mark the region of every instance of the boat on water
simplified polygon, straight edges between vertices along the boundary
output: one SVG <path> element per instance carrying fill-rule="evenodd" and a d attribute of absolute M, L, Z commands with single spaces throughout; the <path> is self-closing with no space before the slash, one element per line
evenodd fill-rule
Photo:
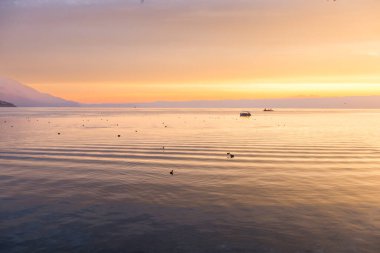
<path fill-rule="evenodd" d="M 244 111 L 240 113 L 240 117 L 250 117 L 251 115 L 251 113 L 247 111 Z"/>
<path fill-rule="evenodd" d="M 270 108 L 266 108 L 262 111 L 266 112 L 270 112 L 274 111 L 274 110 Z"/>

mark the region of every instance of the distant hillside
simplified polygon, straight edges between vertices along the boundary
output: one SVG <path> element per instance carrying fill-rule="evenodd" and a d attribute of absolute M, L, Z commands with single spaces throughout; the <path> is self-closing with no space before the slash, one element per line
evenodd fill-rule
<path fill-rule="evenodd" d="M 10 79 L 4 78 L 0 78 L 0 100 L 9 102 L 17 106 L 26 107 L 70 107 L 79 106 L 77 102 L 70 101 L 57 97 L 44 93 L 42 93 L 32 88 Z"/>
<path fill-rule="evenodd" d="M 0 100 L 0 107 L 15 107 L 15 105 L 14 105 L 11 103 L 10 103 L 3 101 Z"/>

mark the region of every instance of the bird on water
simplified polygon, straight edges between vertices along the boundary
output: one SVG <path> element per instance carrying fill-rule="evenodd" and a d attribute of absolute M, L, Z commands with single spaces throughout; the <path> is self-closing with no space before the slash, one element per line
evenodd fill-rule
<path fill-rule="evenodd" d="M 227 154 L 228 159 L 229 158 L 234 158 L 236 156 L 234 155 L 229 152 Z"/>

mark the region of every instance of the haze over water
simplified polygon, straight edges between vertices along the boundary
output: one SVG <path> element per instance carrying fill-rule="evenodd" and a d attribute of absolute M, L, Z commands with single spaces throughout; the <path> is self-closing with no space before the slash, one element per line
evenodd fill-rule
<path fill-rule="evenodd" d="M 380 253 L 380 110 L 281 110 L 265 113 L 258 109 L 252 109 L 252 118 L 239 118 L 239 109 L 89 109 L 3 108 L 0 112 L 0 252 L 259 252 L 293 252 Z M 226 152 L 234 154 L 235 158 L 227 159 Z"/>

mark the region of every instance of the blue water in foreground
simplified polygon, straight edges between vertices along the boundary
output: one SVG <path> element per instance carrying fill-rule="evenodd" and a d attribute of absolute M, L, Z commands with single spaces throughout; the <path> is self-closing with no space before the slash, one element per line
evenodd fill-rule
<path fill-rule="evenodd" d="M 237 109 L 164 109 L 0 108 L 0 252 L 129 252 L 134 253 L 169 252 L 241 252 L 280 253 L 285 252 L 380 253 L 380 110 L 281 110 L 266 113 L 252 108 L 252 118 L 240 118 Z M 236 157 L 231 159 L 226 156 L 228 151 Z"/>

